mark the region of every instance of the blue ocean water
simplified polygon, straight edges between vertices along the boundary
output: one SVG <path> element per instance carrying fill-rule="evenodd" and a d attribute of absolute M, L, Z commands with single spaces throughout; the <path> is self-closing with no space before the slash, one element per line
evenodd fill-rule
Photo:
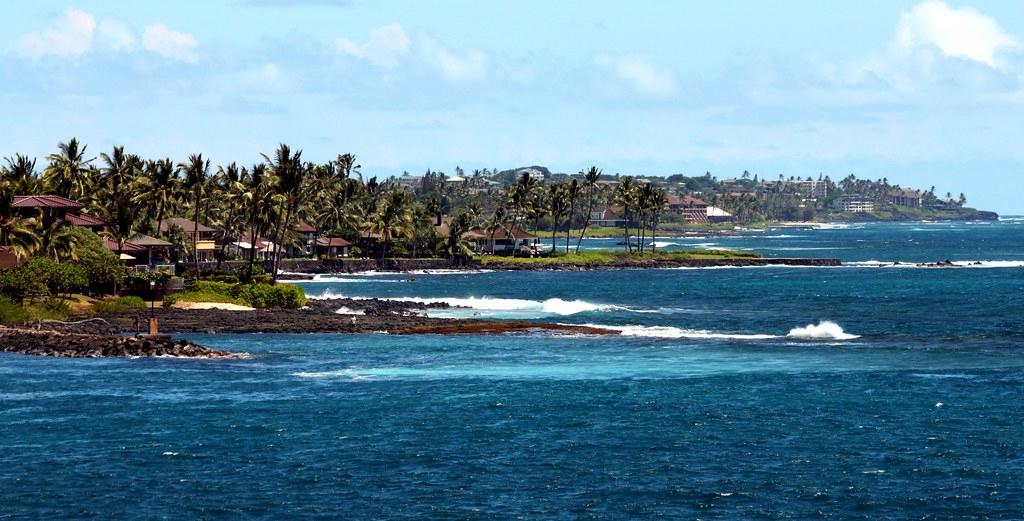
<path fill-rule="evenodd" d="M 343 518 L 347 519 L 638 518 L 751 519 L 1024 519 L 1024 218 L 990 223 L 857 224 L 841 227 L 766 230 L 735 238 L 663 239 L 666 247 L 747 248 L 773 256 L 836 256 L 848 264 L 837 268 L 742 268 L 592 272 L 379 274 L 326 277 L 304 285 L 309 294 L 444 301 L 470 308 L 431 311 L 442 316 L 480 316 L 605 325 L 623 332 L 615 337 L 564 336 L 192 335 L 202 344 L 251 353 L 249 360 L 61 360 L 0 354 L 0 519 L 73 518 L 126 519 Z M 949 259 L 968 266 L 961 269 L 917 268 L 914 263 Z"/>

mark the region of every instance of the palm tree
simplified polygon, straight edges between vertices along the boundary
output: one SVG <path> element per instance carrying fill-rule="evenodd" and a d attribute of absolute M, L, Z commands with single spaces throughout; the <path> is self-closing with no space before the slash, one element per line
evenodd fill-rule
<path fill-rule="evenodd" d="M 588 192 L 588 208 L 585 221 L 576 248 L 576 253 L 578 253 L 583 239 L 590 222 L 594 204 L 594 192 L 595 192 L 602 173 L 602 171 L 595 166 L 591 166 L 586 172 L 581 171 L 584 177 L 584 181 Z"/>
<path fill-rule="evenodd" d="M 623 227 L 625 248 L 628 252 L 632 252 L 632 247 L 629 230 L 629 223 L 634 203 L 634 198 L 635 186 L 633 182 L 633 178 L 629 176 L 623 176 L 620 180 L 615 193 L 615 200 L 624 208 L 624 223 Z"/>
<path fill-rule="evenodd" d="M 134 233 L 140 218 L 135 201 L 139 175 L 143 167 L 141 158 L 133 154 L 125 154 L 123 147 L 114 147 L 111 156 L 101 152 L 101 159 L 105 165 L 101 171 L 97 196 L 93 198 L 98 209 L 109 227 L 108 234 L 118 243 L 118 253 L 120 254 L 125 243 Z"/>
<path fill-rule="evenodd" d="M 370 222 L 370 231 L 378 235 L 381 246 L 380 258 L 382 263 L 386 256 L 388 244 L 397 238 L 409 236 L 412 220 L 412 214 L 408 194 L 404 191 L 392 191 L 382 200 Z"/>
<path fill-rule="evenodd" d="M 8 182 L 11 189 L 17 194 L 31 195 L 40 192 L 40 182 L 35 173 L 36 160 L 20 154 L 16 154 L 13 158 L 9 157 L 5 158 L 6 167 L 0 169 L 4 179 Z"/>
<path fill-rule="evenodd" d="M 13 184 L 7 179 L 1 179 L 0 184 L 0 246 L 4 247 L 18 259 L 27 257 L 36 251 L 41 245 L 40 237 L 35 232 L 37 221 L 33 218 L 27 218 L 17 214 L 13 206 L 14 198 Z"/>
<path fill-rule="evenodd" d="M 575 214 L 575 204 L 581 190 L 579 183 L 576 179 L 572 179 L 570 183 L 567 186 L 566 196 L 568 200 L 569 207 L 568 220 L 566 228 L 565 253 L 569 253 L 570 243 L 570 232 L 572 227 Z"/>
<path fill-rule="evenodd" d="M 275 232 L 275 254 L 272 260 L 272 281 L 276 281 L 279 264 L 278 260 L 281 254 L 281 245 L 291 224 L 291 220 L 300 202 L 301 190 L 308 171 L 307 165 L 303 164 L 301 159 L 302 151 L 298 150 L 293 154 L 289 146 L 281 143 L 275 152 L 273 159 L 263 154 L 264 159 L 268 162 L 270 169 L 277 181 L 276 194 L 283 207 L 283 211 L 279 214 Z"/>
<path fill-rule="evenodd" d="M 180 180 L 177 176 L 178 170 L 171 159 L 167 158 L 162 160 L 151 160 L 146 162 L 143 176 L 141 180 L 139 192 L 136 196 L 136 202 L 148 206 L 151 210 L 155 210 L 156 234 L 161 235 L 160 224 L 164 219 L 166 210 L 172 206 L 178 200 L 180 188 Z"/>
<path fill-rule="evenodd" d="M 661 214 L 668 205 L 668 198 L 666 193 L 662 190 L 655 190 L 651 197 L 649 209 L 650 208 L 652 219 L 651 226 L 652 224 L 652 251 L 656 251 L 657 234 L 657 228 L 660 221 Z"/>
<path fill-rule="evenodd" d="M 506 220 L 506 210 L 504 206 L 498 205 L 488 220 L 487 229 L 490 234 L 490 238 L 491 254 L 494 255 L 494 236 L 497 230 L 501 229 L 504 225 Z"/>
<path fill-rule="evenodd" d="M 272 221 L 273 205 L 272 178 L 266 171 L 265 164 L 256 164 L 250 170 L 242 169 L 240 185 L 240 195 L 245 211 L 246 222 L 249 229 L 251 241 L 249 255 L 248 273 L 249 278 L 253 273 L 257 243 L 267 232 Z"/>
<path fill-rule="evenodd" d="M 552 220 L 552 253 L 555 253 L 556 247 L 555 238 L 559 223 L 560 218 L 564 215 L 567 210 L 568 204 L 568 195 L 566 185 L 559 183 L 549 185 L 549 207 Z"/>
<path fill-rule="evenodd" d="M 200 216 L 201 202 L 211 162 L 203 159 L 202 154 L 191 154 L 186 162 L 178 164 L 178 168 L 184 172 L 185 176 L 183 187 L 186 192 L 191 192 L 192 198 L 194 217 L 192 240 L 193 246 L 193 252 L 194 270 L 197 278 L 201 276 L 198 255 L 198 228 Z"/>
<path fill-rule="evenodd" d="M 73 199 L 79 199 L 87 190 L 88 183 L 89 165 L 95 158 L 85 159 L 86 145 L 80 145 L 77 139 L 73 137 L 66 143 L 58 143 L 58 153 L 48 155 L 47 159 L 50 163 L 44 172 L 43 179 L 46 185 L 57 195 Z"/>
<path fill-rule="evenodd" d="M 515 184 L 509 187 L 508 192 L 508 202 L 513 212 L 511 227 L 506 230 L 507 237 L 513 241 L 513 257 L 516 257 L 517 249 L 515 246 L 514 231 L 518 224 L 519 220 L 523 218 L 537 185 L 537 181 L 532 177 L 528 173 L 524 172 Z"/>
<path fill-rule="evenodd" d="M 449 232 L 445 244 L 445 251 L 448 255 L 451 262 L 454 264 L 457 258 L 470 255 L 472 251 L 463 235 L 470 230 L 472 225 L 472 217 L 467 213 L 464 212 L 459 214 L 449 222 Z"/>
<path fill-rule="evenodd" d="M 220 166 L 215 177 L 215 186 L 218 193 L 218 199 L 227 209 L 227 213 L 221 223 L 222 232 L 221 237 L 221 247 L 217 257 L 217 270 L 220 270 L 225 254 L 228 238 L 234 236 L 234 232 L 238 227 L 236 216 L 240 213 L 238 202 L 240 198 L 240 172 L 236 164 L 232 162 L 226 167 Z"/>

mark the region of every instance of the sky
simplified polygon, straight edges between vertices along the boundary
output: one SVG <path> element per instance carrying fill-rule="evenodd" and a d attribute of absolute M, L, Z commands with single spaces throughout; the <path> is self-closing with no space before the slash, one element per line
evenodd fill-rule
<path fill-rule="evenodd" d="M 994 2 L 759 0 L 716 2 L 681 1 L 509 1 L 223 0 L 158 2 L 38 0 L 4 4 L 5 26 L 0 39 L 0 157 L 23 153 L 44 158 L 60 142 L 76 136 L 95 155 L 117 144 L 143 156 L 180 159 L 199 151 L 217 163 L 251 164 L 283 142 L 303 150 L 306 160 L 325 161 L 341 153 L 354 153 L 366 174 L 382 177 L 409 172 L 546 165 L 554 171 L 574 172 L 594 164 L 609 174 L 737 176 L 745 170 L 763 177 L 828 175 L 835 179 L 851 175 L 967 196 L 970 206 L 1024 215 L 1024 11 L 1018 1 Z"/>

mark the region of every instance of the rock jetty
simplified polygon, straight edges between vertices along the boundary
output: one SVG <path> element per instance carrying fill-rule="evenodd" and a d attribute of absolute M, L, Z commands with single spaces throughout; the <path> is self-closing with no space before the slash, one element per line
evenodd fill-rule
<path fill-rule="evenodd" d="M 162 357 L 217 358 L 238 358 L 240 354 L 216 350 L 194 344 L 185 340 L 175 339 L 169 336 L 125 336 L 73 333 L 50 330 L 41 330 L 21 328 L 0 327 L 0 352 L 7 352 L 38 356 L 88 358 L 119 357 Z"/>

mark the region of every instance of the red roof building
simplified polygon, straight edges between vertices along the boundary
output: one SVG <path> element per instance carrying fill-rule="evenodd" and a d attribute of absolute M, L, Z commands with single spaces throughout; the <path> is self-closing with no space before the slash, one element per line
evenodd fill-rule
<path fill-rule="evenodd" d="M 76 201 L 56 195 L 25 195 L 14 197 L 13 207 L 18 208 L 43 208 L 69 210 L 78 210 L 84 207 L 82 204 Z"/>

